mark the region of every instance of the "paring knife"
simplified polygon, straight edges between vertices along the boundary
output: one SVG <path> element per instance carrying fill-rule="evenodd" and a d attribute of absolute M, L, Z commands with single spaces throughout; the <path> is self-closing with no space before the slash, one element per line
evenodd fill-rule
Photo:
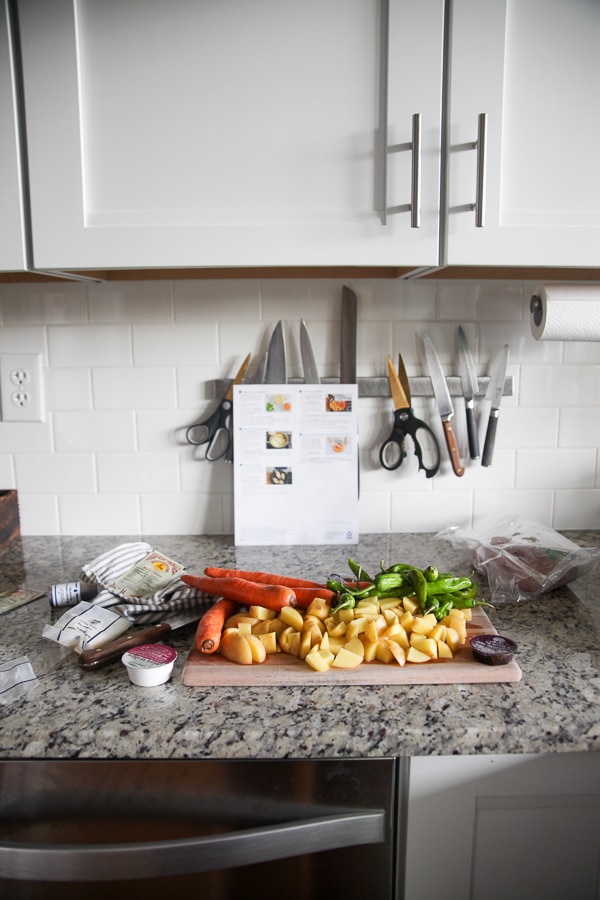
<path fill-rule="evenodd" d="M 133 647 L 148 643 L 154 643 L 166 637 L 175 630 L 200 619 L 204 611 L 196 609 L 174 615 L 167 621 L 142 627 L 128 632 L 103 646 L 95 649 L 84 650 L 78 657 L 79 666 L 87 671 L 93 671 L 121 658 L 124 653 Z"/>
<path fill-rule="evenodd" d="M 442 422 L 445 438 L 455 476 L 462 476 L 465 471 L 461 461 L 455 434 L 452 427 L 451 420 L 454 414 L 454 409 L 438 355 L 432 342 L 428 335 L 424 335 L 423 338 L 426 357 L 435 396 Z"/>
<path fill-rule="evenodd" d="M 344 384 L 355 384 L 357 379 L 357 366 L 356 362 L 357 350 L 357 298 L 355 292 L 346 286 L 343 286 L 341 323 L 340 382 Z"/>
<path fill-rule="evenodd" d="M 305 384 L 320 384 L 320 378 L 316 362 L 312 345 L 305 321 L 302 319 L 300 323 L 300 344 Z"/>
<path fill-rule="evenodd" d="M 285 341 L 282 321 L 279 321 L 275 327 L 270 340 L 267 355 L 267 360 L 264 379 L 264 383 L 273 384 L 286 384 L 287 382 Z"/>
<path fill-rule="evenodd" d="M 464 398 L 470 458 L 478 459 L 480 455 L 478 431 L 475 414 L 474 397 L 478 390 L 478 382 L 473 359 L 464 330 L 459 325 L 458 332 L 459 368 Z"/>
<path fill-rule="evenodd" d="M 494 448 L 499 412 L 505 379 L 509 353 L 509 347 L 506 343 L 498 353 L 492 366 L 490 378 L 485 397 L 492 402 L 487 426 L 481 465 L 487 467 L 491 465 Z"/>

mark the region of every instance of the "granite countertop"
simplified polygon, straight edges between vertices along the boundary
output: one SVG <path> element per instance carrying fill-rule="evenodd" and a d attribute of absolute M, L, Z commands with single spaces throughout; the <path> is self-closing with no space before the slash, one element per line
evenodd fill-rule
<path fill-rule="evenodd" d="M 498 631 L 518 641 L 522 681 L 504 684 L 330 687 L 325 683 L 315 687 L 202 688 L 182 686 L 180 674 L 196 628 L 192 623 L 174 633 L 168 641 L 180 653 L 170 682 L 152 689 L 132 686 L 120 661 L 95 672 L 84 672 L 78 665 L 75 653 L 41 637 L 43 626 L 59 617 L 44 596 L 1 616 L 0 664 L 27 654 L 37 677 L 36 685 L 23 699 L 0 706 L 0 758 L 286 758 L 359 757 L 583 751 L 600 749 L 599 687 L 600 605 L 597 599 L 600 572 L 594 572 L 536 601 L 504 606 L 488 613 Z M 433 563 L 445 571 L 464 571 L 466 559 L 447 542 L 425 534 L 365 535 L 355 547 L 235 547 L 231 536 L 143 536 L 152 546 L 199 574 L 207 564 L 281 572 L 320 580 L 331 572 L 348 573 L 348 555 L 375 571 L 383 558 L 387 563 L 406 561 L 422 566 Z M 0 555 L 0 581 L 45 590 L 49 584 L 76 580 L 82 564 L 115 546 L 138 538 L 104 537 L 25 537 L 12 542 Z M 582 531 L 564 533 L 580 546 L 599 546 L 600 532 Z"/>

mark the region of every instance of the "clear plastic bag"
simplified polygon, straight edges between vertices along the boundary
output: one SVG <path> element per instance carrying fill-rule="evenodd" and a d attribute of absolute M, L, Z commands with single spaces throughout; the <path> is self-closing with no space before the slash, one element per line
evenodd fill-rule
<path fill-rule="evenodd" d="M 490 588 L 492 604 L 498 605 L 534 599 L 552 590 L 563 586 L 594 569 L 600 561 L 600 548 L 582 548 L 552 529 L 541 524 L 516 517 L 507 516 L 487 526 L 472 530 L 464 530 L 457 526 L 450 526 L 438 533 L 436 537 L 447 540 L 457 549 L 466 550 L 476 571 L 487 579 Z"/>

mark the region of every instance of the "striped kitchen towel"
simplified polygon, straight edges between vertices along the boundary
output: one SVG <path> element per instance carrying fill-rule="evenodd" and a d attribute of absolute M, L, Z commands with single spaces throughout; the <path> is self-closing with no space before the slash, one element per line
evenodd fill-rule
<path fill-rule="evenodd" d="M 149 624 L 162 621 L 170 615 L 187 610 L 198 610 L 200 615 L 216 601 L 214 596 L 198 590 L 181 582 L 178 574 L 167 584 L 149 596 L 131 598 L 118 595 L 107 587 L 152 553 L 154 548 L 146 542 L 132 542 L 119 545 L 102 554 L 92 561 L 82 565 L 81 580 L 97 584 L 103 588 L 93 600 L 93 604 L 108 607 L 138 624 Z"/>
<path fill-rule="evenodd" d="M 18 699 L 31 690 L 37 684 L 37 677 L 27 656 L 21 656 L 0 664 L 0 704 L 7 704 Z"/>

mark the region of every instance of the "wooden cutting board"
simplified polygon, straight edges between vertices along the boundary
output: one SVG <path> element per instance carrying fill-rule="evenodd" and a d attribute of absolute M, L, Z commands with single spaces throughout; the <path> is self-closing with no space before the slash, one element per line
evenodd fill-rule
<path fill-rule="evenodd" d="M 384 664 L 376 661 L 362 664 L 353 670 L 331 668 L 327 673 L 317 673 L 299 658 L 282 653 L 268 655 L 264 663 L 247 666 L 232 663 L 217 653 L 209 655 L 202 654 L 193 646 L 187 657 L 182 674 L 182 684 L 190 686 L 287 686 L 331 684 L 342 685 L 378 685 L 488 683 L 515 682 L 521 679 L 522 673 L 514 658 L 508 665 L 492 666 L 475 662 L 468 642 L 472 635 L 483 633 L 497 633 L 485 612 L 479 607 L 473 611 L 473 619 L 467 626 L 467 644 L 449 660 L 435 660 L 425 663 L 407 663 L 403 667 L 395 663 Z"/>

